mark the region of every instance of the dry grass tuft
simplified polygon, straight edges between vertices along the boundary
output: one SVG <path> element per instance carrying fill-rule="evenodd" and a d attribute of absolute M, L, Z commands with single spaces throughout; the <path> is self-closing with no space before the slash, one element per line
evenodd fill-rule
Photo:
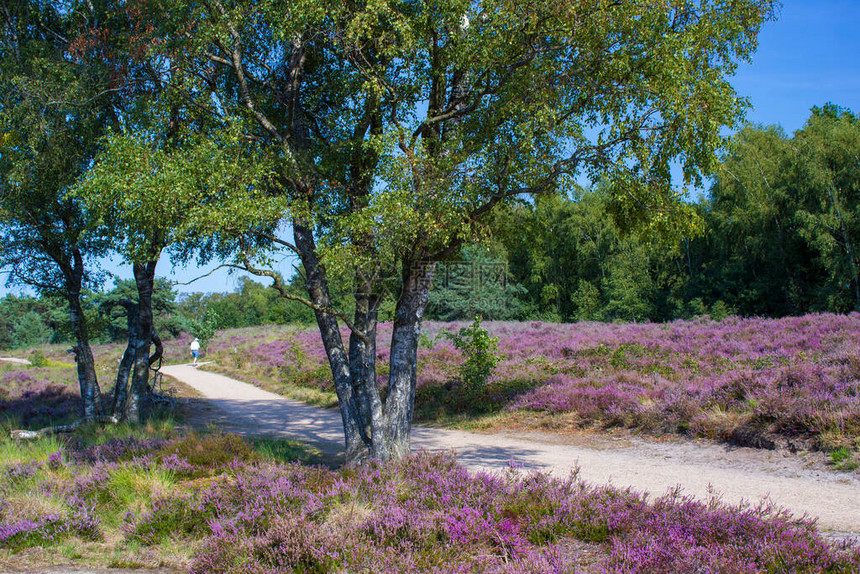
<path fill-rule="evenodd" d="M 323 524 L 323 530 L 336 535 L 340 535 L 349 536 L 359 526 L 366 522 L 373 512 L 372 508 L 364 503 L 353 500 L 352 501 L 334 506 L 326 518 Z"/>
<path fill-rule="evenodd" d="M 66 509 L 66 505 L 61 501 L 37 491 L 28 491 L 14 494 L 6 498 L 3 514 L 7 517 L 14 517 L 15 520 L 36 520 L 50 514 L 63 514 Z"/>

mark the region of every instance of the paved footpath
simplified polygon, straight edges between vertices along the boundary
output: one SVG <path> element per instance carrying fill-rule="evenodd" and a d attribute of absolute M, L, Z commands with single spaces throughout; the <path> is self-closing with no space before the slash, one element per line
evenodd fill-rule
<path fill-rule="evenodd" d="M 687 493 L 705 499 L 715 490 L 726 503 L 746 501 L 756 504 L 766 497 L 797 515 L 806 514 L 817 518 L 821 530 L 860 539 L 860 474 L 807 469 L 799 457 L 775 452 L 690 442 L 656 442 L 632 439 L 571 439 L 546 434 L 478 433 L 415 426 L 412 433 L 413 450 L 454 451 L 460 462 L 471 469 L 493 471 L 508 468 L 512 460 L 518 465 L 564 475 L 579 466 L 581 478 L 591 483 L 607 483 L 659 495 L 678 485 Z M 340 414 L 287 399 L 234 379 L 186 365 L 162 367 L 162 372 L 194 388 L 208 399 L 210 422 L 230 431 L 251 436 L 270 436 L 299 439 L 315 446 L 329 456 L 342 456 L 344 438 Z"/>

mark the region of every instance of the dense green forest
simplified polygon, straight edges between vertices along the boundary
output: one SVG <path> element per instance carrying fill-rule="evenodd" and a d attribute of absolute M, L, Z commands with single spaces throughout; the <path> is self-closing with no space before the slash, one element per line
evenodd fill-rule
<path fill-rule="evenodd" d="M 661 321 L 705 315 L 718 319 L 729 314 L 781 317 L 812 312 L 846 312 L 860 309 L 857 274 L 860 222 L 860 120 L 851 112 L 831 104 L 814 109 L 805 127 L 789 137 L 777 127 L 746 126 L 731 140 L 711 188 L 694 206 L 699 219 L 695 233 L 676 241 L 627 232 L 613 220 L 611 199 L 598 187 L 569 196 L 554 194 L 511 205 L 494 216 L 483 243 L 467 245 L 451 256 L 437 276 L 427 313 L 428 318 L 446 320 L 468 319 L 477 314 L 497 320 L 606 321 Z M 200 329 L 201 322 L 214 321 L 218 328 L 314 322 L 313 311 L 300 303 L 283 298 L 275 288 L 244 278 L 233 293 L 177 294 L 167 279 L 158 279 L 154 299 L 157 331 L 169 335 Z M 67 305 L 56 296 L 9 296 L 0 300 L 0 346 L 5 349 L 70 340 Z M 125 320 L 112 314 L 119 300 L 136 298 L 134 281 L 118 281 L 107 291 L 90 291 L 85 298 L 93 339 L 102 342 L 126 340 Z M 484 265 L 496 272 L 486 280 L 474 280 L 474 270 Z M 381 306 L 381 318 L 390 320 L 394 305 L 392 295 Z M 348 285 L 335 292 L 341 306 L 348 308 Z M 288 288 L 299 294 L 303 278 L 296 274 Z M 454 269 L 461 270 L 459 284 L 453 277 Z"/>
<path fill-rule="evenodd" d="M 498 218 L 500 246 L 507 257 L 513 279 L 528 289 L 527 303 L 548 318 L 563 320 L 667 320 L 707 314 L 718 317 L 728 314 L 782 316 L 824 311 L 845 312 L 860 309 L 857 274 L 858 254 L 855 245 L 860 236 L 860 121 L 849 111 L 830 105 L 814 109 L 805 127 L 789 137 L 777 127 L 745 127 L 730 142 L 712 186 L 696 207 L 700 219 L 699 232 L 673 243 L 624 233 L 606 214 L 612 209 L 604 194 L 594 190 L 575 198 L 541 197 L 532 205 L 517 205 Z"/>

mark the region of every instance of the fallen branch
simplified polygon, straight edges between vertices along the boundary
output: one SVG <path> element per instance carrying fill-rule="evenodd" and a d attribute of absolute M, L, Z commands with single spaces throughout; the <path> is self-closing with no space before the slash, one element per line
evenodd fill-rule
<path fill-rule="evenodd" d="M 71 432 L 75 430 L 85 423 L 91 422 L 118 424 L 120 420 L 113 416 L 100 416 L 93 419 L 82 419 L 66 425 L 51 426 L 36 430 L 13 430 L 9 433 L 12 439 L 21 440 L 33 440 L 41 438 L 46 435 Z"/>

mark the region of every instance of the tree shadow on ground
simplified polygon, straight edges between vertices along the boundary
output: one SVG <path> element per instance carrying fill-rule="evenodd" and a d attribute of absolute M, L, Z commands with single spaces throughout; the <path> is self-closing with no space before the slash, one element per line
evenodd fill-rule
<path fill-rule="evenodd" d="M 6 390 L 7 397 L 0 395 L 0 421 L 7 421 L 11 424 L 26 429 L 35 429 L 53 425 L 63 424 L 75 419 L 79 414 L 81 407 L 80 396 L 63 384 L 37 381 L 10 392 Z"/>

